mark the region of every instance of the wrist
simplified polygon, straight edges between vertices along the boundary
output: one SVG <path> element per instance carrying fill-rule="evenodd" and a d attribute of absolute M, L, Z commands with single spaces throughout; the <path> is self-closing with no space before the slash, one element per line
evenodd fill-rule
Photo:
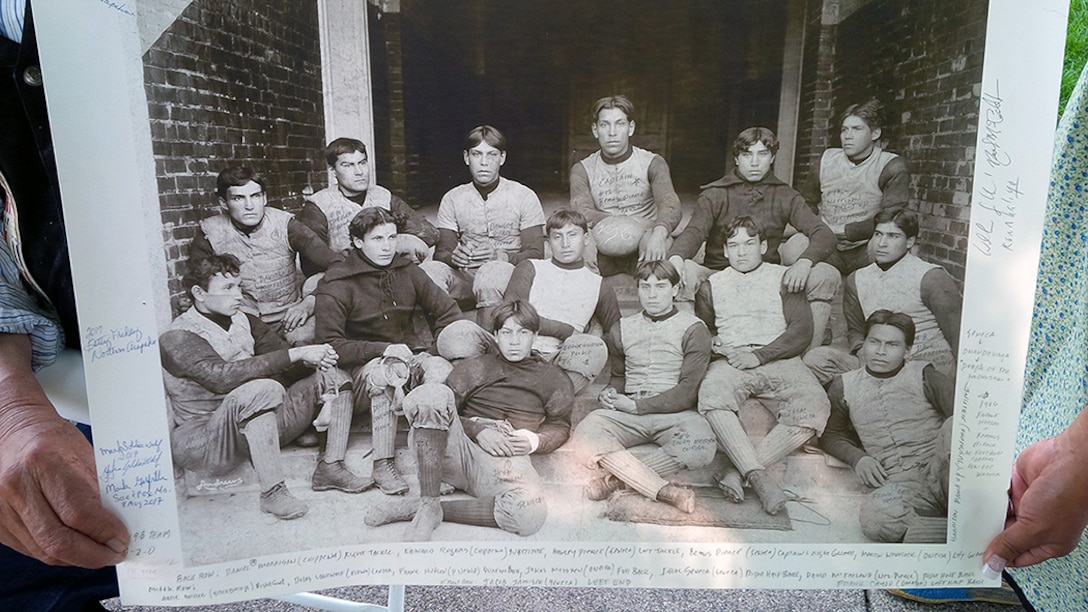
<path fill-rule="evenodd" d="M 31 352 L 29 336 L 22 334 L 0 333 L 0 389 L 4 390 L 0 398 L 0 432 L 6 427 L 8 421 L 15 419 L 13 425 L 18 425 L 20 420 L 30 418 L 39 413 L 59 418 L 34 374 L 31 364 Z"/>
<path fill-rule="evenodd" d="M 1088 419 L 1084 418 L 1087 413 L 1084 412 L 1065 430 L 1052 439 L 1059 456 L 1069 456 L 1072 465 L 1077 465 L 1078 469 L 1088 463 Z M 1080 470 L 1083 475 L 1088 479 L 1088 471 Z"/>
<path fill-rule="evenodd" d="M 0 403 L 0 439 L 6 439 L 13 431 L 54 426 L 58 423 L 66 423 L 63 418 L 59 415 L 35 378 L 32 375 L 29 379 L 13 385 L 4 380 L 2 384 L 5 391 L 3 399 Z"/>

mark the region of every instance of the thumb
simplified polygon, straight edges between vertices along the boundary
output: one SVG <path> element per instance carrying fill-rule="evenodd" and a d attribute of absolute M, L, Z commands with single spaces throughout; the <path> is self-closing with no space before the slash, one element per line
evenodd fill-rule
<path fill-rule="evenodd" d="M 1030 545 L 1031 540 L 1029 531 L 1023 523 L 1013 520 L 1004 530 L 990 542 L 982 556 L 984 564 L 982 571 L 983 575 L 991 579 L 996 579 L 1000 577 L 1002 572 L 1011 560 L 1016 560 Z"/>

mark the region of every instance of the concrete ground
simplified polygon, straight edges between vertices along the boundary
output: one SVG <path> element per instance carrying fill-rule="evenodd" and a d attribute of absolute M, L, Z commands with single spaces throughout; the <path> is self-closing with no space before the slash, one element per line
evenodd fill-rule
<path fill-rule="evenodd" d="M 607 502 L 589 502 L 580 490 L 590 473 L 577 465 L 563 448 L 552 455 L 533 459 L 547 487 L 549 520 L 541 531 L 526 539 L 544 542 L 571 540 L 600 541 L 853 543 L 866 541 L 858 526 L 857 508 L 866 491 L 850 470 L 830 466 L 821 453 L 796 451 L 775 471 L 783 486 L 799 498 L 788 503 L 789 529 L 667 526 L 612 521 L 603 516 Z M 404 523 L 368 529 L 362 523 L 367 508 L 388 498 L 375 489 L 353 497 L 338 492 L 316 493 L 308 488 L 317 450 L 285 447 L 289 489 L 311 507 L 307 517 L 286 523 L 257 512 L 257 493 L 251 467 L 219 480 L 242 479 L 243 484 L 223 492 L 185 495 L 200 488 L 200 477 L 178 477 L 178 493 L 186 567 L 285 551 L 376 542 L 399 542 Z M 732 591 L 652 589 L 576 589 L 429 587 L 407 587 L 406 609 L 413 610 L 630 610 L 918 610 L 924 606 L 877 591 Z M 434 533 L 434 541 L 525 540 L 500 530 L 444 523 Z M 352 435 L 347 464 L 359 474 L 370 473 L 370 433 L 359 430 Z M 774 424 L 771 415 L 754 400 L 747 405 L 742 416 L 749 434 L 759 437 Z M 714 474 L 726 459 L 720 454 L 711 468 L 681 474 L 677 479 L 696 486 L 701 495 L 714 495 Z M 385 588 L 357 587 L 327 592 L 353 601 L 385 602 Z M 292 604 L 262 600 L 239 604 L 195 609 L 220 610 L 300 610 Z M 581 394 L 574 416 L 575 423 L 596 405 L 594 399 L 607 380 L 606 373 Z M 397 462 L 416 491 L 414 458 L 401 434 Z M 632 291 L 618 291 L 624 313 L 638 311 L 637 298 Z M 832 316 L 836 343 L 844 342 L 845 328 L 839 308 Z M 958 604 L 940 608 L 951 610 L 990 610 L 993 604 Z M 560 197 L 545 198 L 546 213 L 563 203 Z M 159 608 L 121 608 L 116 600 L 109 603 L 113 610 L 155 610 Z M 685 196 L 685 210 L 689 215 L 695 198 Z"/>
<path fill-rule="evenodd" d="M 631 611 L 660 612 L 761 612 L 782 611 L 801 612 L 991 612 L 1023 610 L 1023 607 L 980 602 L 933 605 L 914 602 L 875 590 L 784 590 L 622 589 L 518 588 L 466 587 L 424 587 L 410 586 L 405 589 L 404 611 L 455 612 L 559 611 L 627 612 Z M 293 612 L 314 609 L 276 600 L 264 599 L 225 605 L 192 607 L 193 612 Z M 383 587 L 353 587 L 324 591 L 320 594 L 350 601 L 386 605 L 388 588 Z M 103 604 L 111 611 L 140 612 L 166 612 L 174 608 L 121 606 L 118 600 L 109 600 Z"/>

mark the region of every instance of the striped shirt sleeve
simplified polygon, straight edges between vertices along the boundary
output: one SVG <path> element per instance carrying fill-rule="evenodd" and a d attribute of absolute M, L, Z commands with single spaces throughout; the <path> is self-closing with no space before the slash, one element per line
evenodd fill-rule
<path fill-rule="evenodd" d="M 53 363 L 64 342 L 63 332 L 57 320 L 49 313 L 27 289 L 23 282 L 16 262 L 6 240 L 0 240 L 0 333 L 7 333 L 29 335 L 32 352 L 32 366 L 35 370 Z"/>
<path fill-rule="evenodd" d="M 0 0 L 0 36 L 4 37 L 17 43 L 21 43 L 24 21 L 25 8 L 26 0 Z"/>

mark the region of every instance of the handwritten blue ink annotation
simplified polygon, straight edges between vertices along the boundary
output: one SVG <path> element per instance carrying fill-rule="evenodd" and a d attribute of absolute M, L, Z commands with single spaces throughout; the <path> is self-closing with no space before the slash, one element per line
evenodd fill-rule
<path fill-rule="evenodd" d="M 126 326 L 107 330 L 104 326 L 89 326 L 86 330 L 84 344 L 86 350 L 90 353 L 92 362 L 116 355 L 134 352 L 142 353 L 147 349 L 157 346 L 157 338 L 145 336 L 142 330 Z"/>

